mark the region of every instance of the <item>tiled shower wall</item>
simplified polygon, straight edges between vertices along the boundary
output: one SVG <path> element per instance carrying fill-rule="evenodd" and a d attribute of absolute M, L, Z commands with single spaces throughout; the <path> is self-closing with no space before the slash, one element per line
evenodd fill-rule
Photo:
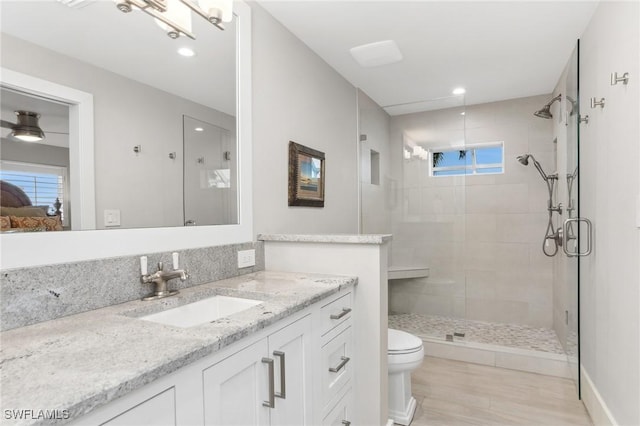
<path fill-rule="evenodd" d="M 423 279 L 397 280 L 390 282 L 390 311 L 401 313 L 419 313 L 546 327 L 552 327 L 553 279 L 553 261 L 542 254 L 542 242 L 546 228 L 548 195 L 546 185 L 531 163 L 526 168 L 516 161 L 516 156 L 529 153 L 535 156 L 548 174 L 556 171 L 556 158 L 551 121 L 535 117 L 533 113 L 549 101 L 550 96 L 544 95 L 506 101 L 391 117 L 391 144 L 396 147 L 402 143 L 398 138 L 408 137 L 419 143 L 421 137 L 433 140 L 454 141 L 465 140 L 467 144 L 504 141 L 505 174 L 461 177 L 428 177 L 427 161 L 415 157 L 392 164 L 394 176 L 400 181 L 400 201 L 393 213 L 392 265 L 425 265 L 431 269 L 429 277 Z"/>
<path fill-rule="evenodd" d="M 139 299 L 150 294 L 153 285 L 140 283 L 140 263 L 139 256 L 124 256 L 79 262 L 2 270 L 0 278 L 0 330 L 7 330 L 61 317 Z M 181 269 L 186 269 L 189 275 L 185 282 L 175 279 L 169 282 L 170 289 L 180 289 L 237 276 L 257 271 L 264 270 L 264 244 L 260 242 L 245 243 L 180 250 L 179 264 Z M 140 253 L 148 257 L 148 270 L 150 274 L 157 270 L 157 263 L 163 261 L 166 271 L 172 268 L 172 252 L 161 253 Z M 256 266 L 238 269 L 237 251 L 255 249 L 256 259 Z"/>

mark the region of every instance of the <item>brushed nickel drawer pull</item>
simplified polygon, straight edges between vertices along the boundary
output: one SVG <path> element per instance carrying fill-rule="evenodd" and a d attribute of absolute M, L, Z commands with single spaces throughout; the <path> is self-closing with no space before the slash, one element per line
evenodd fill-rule
<path fill-rule="evenodd" d="M 352 309 L 350 308 L 343 308 L 341 313 L 339 314 L 331 314 L 329 318 L 335 320 L 340 319 L 352 311 Z"/>
<path fill-rule="evenodd" d="M 335 367 L 330 367 L 329 370 L 331 372 L 336 373 L 340 371 L 350 360 L 350 358 L 348 357 L 342 356 L 341 359 L 341 361 L 339 365 Z"/>
<path fill-rule="evenodd" d="M 275 408 L 275 395 L 274 372 L 274 359 L 264 357 L 261 362 L 268 364 L 269 372 L 268 371 L 269 383 L 269 400 L 263 402 L 263 406 L 271 408 Z"/>
<path fill-rule="evenodd" d="M 285 362 L 285 353 L 280 351 L 273 351 L 273 355 L 280 358 L 280 393 L 275 393 L 275 397 L 286 399 L 286 385 Z"/>

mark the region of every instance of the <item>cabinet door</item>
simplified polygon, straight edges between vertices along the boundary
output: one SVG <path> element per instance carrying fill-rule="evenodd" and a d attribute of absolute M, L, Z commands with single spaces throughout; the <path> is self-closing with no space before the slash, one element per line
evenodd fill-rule
<path fill-rule="evenodd" d="M 312 382 L 311 358 L 312 354 L 311 335 L 311 317 L 307 316 L 269 336 L 269 357 L 275 360 L 275 406 L 271 411 L 271 425 L 276 426 L 295 426 L 310 425 L 312 421 L 312 405 L 311 394 Z"/>
<path fill-rule="evenodd" d="M 268 352 L 267 339 L 262 339 L 208 368 L 203 371 L 204 395 L 204 415 L 205 425 L 240 426 L 269 425 L 269 408 L 263 406 L 263 402 L 269 399 L 268 366 L 262 362 L 263 358 Z"/>

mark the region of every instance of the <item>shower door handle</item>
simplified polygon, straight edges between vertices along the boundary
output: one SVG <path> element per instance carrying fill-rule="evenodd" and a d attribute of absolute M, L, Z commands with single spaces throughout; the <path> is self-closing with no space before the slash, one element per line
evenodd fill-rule
<path fill-rule="evenodd" d="M 592 223 L 589 219 L 583 218 L 569 218 L 564 221 L 562 235 L 564 240 L 562 246 L 563 250 L 568 257 L 583 257 L 591 254 L 593 246 L 592 241 L 593 241 L 592 234 Z M 586 251 L 580 252 L 579 242 L 576 244 L 575 251 L 569 251 L 568 243 L 570 239 L 575 239 L 575 237 L 572 238 L 573 232 L 570 233 L 571 224 L 575 222 L 579 228 L 580 222 L 583 222 L 587 224 L 587 246 Z"/>

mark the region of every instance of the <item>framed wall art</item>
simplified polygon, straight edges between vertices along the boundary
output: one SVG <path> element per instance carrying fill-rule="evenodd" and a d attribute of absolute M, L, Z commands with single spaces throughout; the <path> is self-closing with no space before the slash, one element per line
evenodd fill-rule
<path fill-rule="evenodd" d="M 324 153 L 291 141 L 289 143 L 289 163 L 288 206 L 324 207 L 325 185 L 325 157 Z"/>

